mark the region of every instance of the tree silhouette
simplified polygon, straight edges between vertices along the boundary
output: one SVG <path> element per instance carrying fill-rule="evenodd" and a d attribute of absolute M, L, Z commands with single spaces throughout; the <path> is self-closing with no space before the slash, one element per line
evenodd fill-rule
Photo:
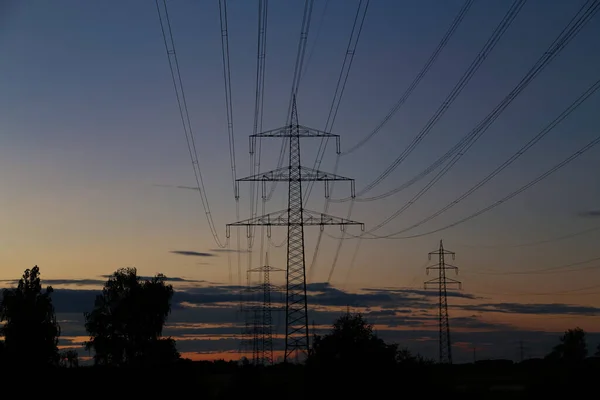
<path fill-rule="evenodd" d="M 393 344 L 387 344 L 373 333 L 373 326 L 366 321 L 360 313 L 354 314 L 346 313 L 336 320 L 330 333 L 322 337 L 315 335 L 309 363 L 321 366 L 333 366 L 347 368 L 385 368 L 395 365 L 396 361 L 397 346 Z"/>
<path fill-rule="evenodd" d="M 91 338 L 86 344 L 86 349 L 95 351 L 94 360 L 96 364 L 109 365 L 146 365 L 170 362 L 179 359 L 174 340 L 161 338 L 163 327 L 171 310 L 171 300 L 174 292 L 172 286 L 166 284 L 166 276 L 159 274 L 149 280 L 139 279 L 136 268 L 124 268 L 117 271 L 108 279 L 100 295 L 96 297 L 94 309 L 85 315 L 85 327 Z"/>
<path fill-rule="evenodd" d="M 75 368 L 79 366 L 79 364 L 78 353 L 74 350 L 68 350 L 60 353 L 60 364 L 62 367 Z"/>
<path fill-rule="evenodd" d="M 179 360 L 180 360 L 180 355 L 176 348 L 176 341 L 171 338 L 161 338 L 156 340 L 152 340 L 149 345 L 145 350 L 145 356 L 143 360 L 145 366 L 156 366 L 167 365 Z"/>
<path fill-rule="evenodd" d="M 58 338 L 60 334 L 60 327 L 56 320 L 55 311 L 52 303 L 51 294 L 54 290 L 50 286 L 42 293 L 39 268 L 35 266 L 31 269 L 26 269 L 16 288 L 10 289 L 4 289 L 2 299 L 0 303 L 0 321 L 5 321 L 4 325 L 0 330 L 5 339 L 5 357 L 13 364 L 43 365 L 56 364 L 58 360 Z"/>
<path fill-rule="evenodd" d="M 567 363 L 575 363 L 583 361 L 586 357 L 588 353 L 586 339 L 586 334 L 584 330 L 578 327 L 576 328 L 567 330 L 564 335 L 560 339 L 561 343 L 555 346 L 553 350 L 547 357 L 550 359 L 560 360 Z"/>
<path fill-rule="evenodd" d="M 398 364 L 403 365 L 430 365 L 434 364 L 434 360 L 427 359 L 419 354 L 415 355 L 411 353 L 409 349 L 405 347 L 398 349 L 396 355 L 396 360 Z"/>

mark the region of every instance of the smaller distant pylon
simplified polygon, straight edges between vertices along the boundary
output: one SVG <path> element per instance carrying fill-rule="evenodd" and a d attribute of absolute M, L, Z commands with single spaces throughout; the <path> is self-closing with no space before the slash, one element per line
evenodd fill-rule
<path fill-rule="evenodd" d="M 447 285 L 457 285 L 459 289 L 463 286 L 460 281 L 446 277 L 446 270 L 453 269 L 458 274 L 458 267 L 446 263 L 445 256 L 450 255 L 455 259 L 455 253 L 444 249 L 442 240 L 440 240 L 439 249 L 428 254 L 430 261 L 432 255 L 438 255 L 438 264 L 427 267 L 426 273 L 429 274 L 429 269 L 438 270 L 438 277 L 424 282 L 425 290 L 430 285 L 437 285 L 439 293 L 439 360 L 440 364 L 452 364 L 452 350 L 449 319 L 447 297 Z"/>

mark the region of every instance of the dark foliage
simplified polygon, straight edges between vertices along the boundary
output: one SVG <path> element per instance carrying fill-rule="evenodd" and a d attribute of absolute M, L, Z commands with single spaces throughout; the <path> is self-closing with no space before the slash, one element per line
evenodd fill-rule
<path fill-rule="evenodd" d="M 399 365 L 404 366 L 417 366 L 430 365 L 435 364 L 433 360 L 425 358 L 419 354 L 415 355 L 411 353 L 409 349 L 405 347 L 398 349 L 396 355 L 396 361 Z"/>
<path fill-rule="evenodd" d="M 331 367 L 349 369 L 357 369 L 389 368 L 395 365 L 398 348 L 395 344 L 387 344 L 373 333 L 373 326 L 363 319 L 360 313 L 356 314 L 346 313 L 336 320 L 330 333 L 323 336 L 315 336 L 312 350 L 309 360 L 309 364 L 320 367 Z"/>
<path fill-rule="evenodd" d="M 86 348 L 95 350 L 94 360 L 96 364 L 121 366 L 128 365 L 148 366 L 169 364 L 179 359 L 174 340 L 169 338 L 161 338 L 163 327 L 171 310 L 171 301 L 173 294 L 172 286 L 166 284 L 166 277 L 160 274 L 149 280 L 142 280 L 138 277 L 135 267 L 117 270 L 105 284 L 101 295 L 97 296 L 94 309 L 85 315 L 85 326 L 91 338 L 86 344 Z"/>
<path fill-rule="evenodd" d="M 570 364 L 581 363 L 586 357 L 588 353 L 586 339 L 586 334 L 584 330 L 578 327 L 576 328 L 567 330 L 564 335 L 560 338 L 560 342 L 547 357 L 550 360 L 559 361 Z"/>
<path fill-rule="evenodd" d="M 57 344 L 60 333 L 60 327 L 56 320 L 55 313 L 51 297 L 53 290 L 51 286 L 42 292 L 39 268 L 36 266 L 25 271 L 16 288 L 10 289 L 4 289 L 2 299 L 0 303 L 0 321 L 6 322 L 0 330 L 0 334 L 4 337 L 4 356 L 10 365 L 21 365 L 36 366 L 57 364 L 59 360 Z"/>
<path fill-rule="evenodd" d="M 68 351 L 61 352 L 60 355 L 60 360 L 59 365 L 62 367 L 75 368 L 79 366 L 79 360 L 78 353 L 74 350 L 66 350 Z"/>

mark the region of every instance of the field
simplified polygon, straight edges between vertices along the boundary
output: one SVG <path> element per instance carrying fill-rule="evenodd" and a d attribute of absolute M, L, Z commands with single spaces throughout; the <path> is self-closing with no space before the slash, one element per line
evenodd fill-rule
<path fill-rule="evenodd" d="M 148 395 L 191 396 L 206 399 L 224 399 L 259 396 L 263 399 L 342 398 L 366 397 L 370 399 L 411 396 L 423 396 L 451 394 L 466 399 L 531 399 L 552 396 L 574 396 L 578 394 L 588 396 L 596 390 L 595 380 L 600 372 L 600 359 L 588 359 L 583 365 L 571 366 L 545 363 L 541 360 L 532 360 L 519 364 L 501 361 L 492 361 L 450 366 L 418 366 L 382 371 L 372 368 L 362 371 L 347 371 L 337 370 L 319 371 L 306 369 L 300 366 L 277 366 L 265 368 L 240 367 L 233 363 L 189 362 L 171 368 L 153 369 L 103 368 L 96 367 L 58 368 L 45 372 L 40 380 L 50 383 L 54 387 L 64 387 L 97 388 L 105 395 L 127 395 L 144 396 Z"/>

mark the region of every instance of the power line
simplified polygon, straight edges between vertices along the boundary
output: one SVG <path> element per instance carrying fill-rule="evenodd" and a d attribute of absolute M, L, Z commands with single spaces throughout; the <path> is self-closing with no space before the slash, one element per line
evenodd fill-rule
<path fill-rule="evenodd" d="M 445 154 L 419 174 L 410 180 L 396 188 L 379 195 L 366 198 L 357 197 L 354 201 L 363 202 L 378 200 L 388 197 L 405 189 L 428 175 L 454 156 L 446 166 L 422 190 L 419 195 L 423 194 L 454 166 L 466 152 L 487 130 L 508 106 L 529 84 L 568 44 L 581 30 L 597 12 L 600 6 L 595 0 L 591 3 L 584 12 L 586 5 L 582 6 L 538 60 L 512 91 L 501 101 L 491 113 L 487 116 L 472 130 L 466 135 Z M 336 202 L 345 202 L 348 198 L 330 200 Z M 399 211 L 392 215 L 392 220 L 403 211 Z"/>
<path fill-rule="evenodd" d="M 219 238 L 212 216 L 198 159 L 196 147 L 182 80 L 177 56 L 166 1 L 167 0 L 163 0 L 164 18 L 159 4 L 159 0 L 155 0 L 156 4 L 161 30 L 175 92 L 181 120 L 193 168 L 198 191 L 200 195 L 206 218 L 213 238 L 218 247 L 224 248 L 228 245 L 222 242 Z M 164 28 L 163 18 L 167 25 L 167 29 Z"/>
<path fill-rule="evenodd" d="M 307 41 L 311 23 L 314 0 L 305 0 L 305 2 L 302 23 L 298 45 L 295 66 L 289 102 L 288 111 L 286 117 L 286 125 L 290 125 L 291 121 L 292 104 L 295 100 L 297 95 L 303 67 Z M 284 139 L 282 143 L 278 160 L 277 168 L 281 168 L 283 164 L 288 140 Z M 271 188 L 266 198 L 267 201 L 271 199 L 277 185 L 277 182 L 272 182 Z"/>
<path fill-rule="evenodd" d="M 363 1 L 361 0 L 358 4 L 357 9 L 343 62 L 340 71 L 334 94 L 325 126 L 325 131 L 331 131 L 335 122 L 352 65 L 367 13 L 369 5 L 369 0 L 367 0 L 364 8 L 362 7 Z M 309 269 L 309 281 L 313 278 L 322 239 L 323 231 L 319 231 L 312 260 Z M 318 170 L 321 164 L 329 138 L 321 138 L 313 169 Z M 307 193 L 304 199 L 304 206 L 307 204 L 314 182 L 313 180 L 308 186 Z M 337 174 L 337 170 L 339 165 L 340 153 L 337 154 L 333 174 Z M 327 213 L 329 208 L 328 196 L 327 194 L 325 202 L 323 213 Z M 337 260 L 339 252 L 339 245 L 334 262 L 334 266 Z M 329 191 L 333 191 L 335 182 L 333 182 Z M 357 31 L 356 36 L 353 34 Z"/>
<path fill-rule="evenodd" d="M 324 131 L 328 132 L 332 131 L 345 89 L 356 51 L 357 46 L 360 38 L 367 13 L 369 5 L 369 0 L 364 1 L 365 5 L 363 9 L 362 5 L 364 0 L 359 0 L 358 5 L 343 62 L 341 67 L 336 86 L 325 125 Z M 321 139 L 314 164 L 313 169 L 319 169 L 328 143 L 328 137 Z M 308 183 L 308 187 L 304 199 L 304 204 L 306 205 L 314 184 L 314 181 Z M 333 173 L 337 173 L 337 167 Z M 339 158 L 339 153 L 336 158 Z M 355 37 L 355 31 L 357 32 Z"/>
<path fill-rule="evenodd" d="M 562 48 L 579 32 L 582 27 L 597 10 L 597 4 L 593 3 L 584 14 L 574 25 L 573 23 L 584 8 L 585 6 L 575 15 L 567 26 L 563 30 L 559 36 L 550 47 L 549 51 L 550 53 L 545 63 L 537 63 L 538 68 L 538 72 L 554 57 L 555 57 Z M 360 235 L 359 240 L 363 238 L 373 239 L 386 238 L 394 239 L 418 237 L 438 232 L 444 229 L 450 229 L 451 225 L 446 227 L 419 235 L 415 235 L 407 237 L 392 237 L 394 234 L 387 236 L 379 236 L 368 233 Z M 488 210 L 500 204 L 506 200 L 501 200 L 498 204 L 491 206 Z M 484 209 L 479 214 L 468 217 L 468 219 L 473 218 L 485 211 Z M 454 226 L 459 223 L 466 222 L 467 218 L 463 221 L 459 221 L 451 226 Z M 345 238 L 346 233 L 341 237 L 334 237 L 337 239 Z M 565 160 L 568 164 L 572 159 L 570 160 Z M 366 235 L 372 236 L 374 237 L 366 237 Z M 332 235 L 327 234 L 328 236 L 333 237 Z"/>
<path fill-rule="evenodd" d="M 400 237 L 394 237 L 397 233 L 383 236 L 379 236 L 376 238 L 399 239 L 406 239 L 420 237 L 436 233 L 451 228 L 468 221 L 510 200 L 533 186 L 562 168 L 600 143 L 600 135 L 596 138 L 571 155 L 547 171 L 525 185 L 499 200 L 491 205 L 455 222 L 434 230 L 415 235 Z"/>
<path fill-rule="evenodd" d="M 235 181 L 237 177 L 236 170 L 235 144 L 233 118 L 232 92 L 231 85 L 231 73 L 229 51 L 228 29 L 227 6 L 227 0 L 219 0 L 220 27 L 221 33 L 222 60 L 223 64 L 223 72 L 225 91 L 226 112 L 227 120 L 227 126 L 229 141 L 229 146 L 233 191 L 235 197 Z M 239 205 L 238 208 L 238 215 L 239 213 Z"/>
<path fill-rule="evenodd" d="M 466 15 L 474 0 L 466 0 L 459 12 L 427 61 L 420 71 L 396 103 L 387 114 L 367 136 L 351 147 L 346 151 L 341 153 L 342 156 L 348 155 L 354 152 L 363 146 L 381 130 L 401 108 L 433 65 L 442 51 L 445 47 Z"/>
<path fill-rule="evenodd" d="M 388 114 L 368 136 L 348 151 L 339 155 L 336 159 L 333 173 L 337 173 L 341 155 L 347 155 L 354 151 L 363 145 L 381 129 L 403 105 L 427 73 L 462 21 L 472 4 L 472 0 L 467 0 L 464 4 L 434 51 L 420 72 L 417 76 L 405 91 L 399 100 Z M 333 261 L 330 270 L 327 282 L 330 282 L 337 264 L 343 243 L 343 239 L 347 238 L 345 230 L 337 245 Z M 316 247 L 309 272 L 310 274 L 314 273 L 318 252 L 322 238 L 324 232 L 320 231 L 318 237 Z M 354 207 L 354 195 L 351 200 L 346 218 L 350 220 Z M 359 242 L 352 258 L 350 272 L 353 268 L 360 246 Z M 323 213 L 327 212 L 330 204 L 331 199 L 327 197 Z M 349 277 L 349 272 L 345 280 L 347 281 Z"/>
<path fill-rule="evenodd" d="M 385 235 L 376 235 L 366 232 L 370 236 L 360 235 L 349 235 L 349 238 L 377 240 L 378 239 L 409 239 L 421 237 L 433 234 L 459 225 L 483 214 L 508 201 L 532 187 L 538 183 L 564 167 L 600 143 L 600 135 L 581 148 L 539 176 L 492 204 L 466 217 L 440 228 L 419 234 L 407 236 L 397 236 L 398 232 Z M 341 238 L 327 234 L 329 236 L 335 239 Z"/>
<path fill-rule="evenodd" d="M 232 91 L 231 86 L 231 73 L 229 51 L 228 29 L 227 6 L 226 0 L 219 0 L 219 9 L 222 57 L 224 86 L 226 110 L 227 127 L 229 143 L 230 164 L 234 197 L 235 201 L 236 217 L 239 218 L 240 210 L 239 197 L 236 192 L 235 184 L 237 176 L 236 166 L 235 143 L 233 119 Z M 240 257 L 238 257 L 238 263 L 237 267 L 239 280 L 241 283 L 241 270 Z M 238 233 L 236 240 L 238 255 L 240 250 L 240 237 Z M 230 261 L 228 261 L 229 268 L 231 268 Z M 230 283 L 232 283 L 231 278 L 231 270 L 230 273 Z"/>
<path fill-rule="evenodd" d="M 357 192 L 357 196 L 360 197 L 369 192 L 378 185 L 397 168 L 429 133 L 434 126 L 438 122 L 458 96 L 467 85 L 490 53 L 495 47 L 521 10 L 527 0 L 515 0 L 511 7 L 479 53 L 440 106 L 422 129 L 406 148 L 402 152 L 376 179 Z M 342 200 L 345 201 L 349 200 L 349 197 Z"/>
<path fill-rule="evenodd" d="M 589 286 L 572 289 L 563 290 L 547 292 L 522 292 L 518 293 L 512 292 L 487 292 L 475 291 L 470 293 L 477 294 L 490 295 L 513 296 L 545 296 L 568 295 L 595 295 L 600 294 L 600 292 L 587 292 L 585 291 L 599 289 L 600 285 L 591 285 Z M 585 292 L 587 293 L 580 293 Z"/>
<path fill-rule="evenodd" d="M 582 265 L 590 263 L 594 261 L 600 261 L 600 257 L 595 257 L 593 258 L 569 263 L 557 266 L 540 269 L 525 271 L 521 270 L 503 271 L 493 271 L 487 272 L 471 271 L 467 272 L 471 274 L 488 275 L 519 275 L 540 274 L 568 272 L 574 272 L 580 269 L 566 269 L 571 267 L 576 266 Z M 590 269 L 589 267 L 580 270 L 586 270 Z M 592 268 L 598 268 L 596 265 Z"/>
<path fill-rule="evenodd" d="M 484 178 L 460 196 L 443 207 L 436 212 L 400 231 L 397 234 L 403 233 L 413 229 L 439 216 L 465 199 L 482 187 L 519 158 L 542 139 L 600 88 L 600 80 L 598 80 L 583 93 L 572 103 L 557 117 L 545 127 L 535 136 L 510 157 Z"/>
<path fill-rule="evenodd" d="M 572 238 L 586 234 L 595 232 L 600 230 L 600 226 L 598 226 L 582 230 L 559 236 L 541 240 L 517 244 L 495 245 L 474 245 L 460 244 L 459 246 L 463 247 L 484 248 L 509 248 L 532 247 L 555 242 Z"/>
<path fill-rule="evenodd" d="M 253 135 L 262 131 L 264 103 L 264 95 L 266 64 L 266 53 L 268 18 L 268 0 L 258 0 L 258 7 L 257 51 L 256 68 L 255 103 L 253 131 Z M 250 155 L 251 168 L 254 174 L 260 172 L 262 152 L 262 142 L 260 139 L 257 144 L 257 151 Z M 256 183 L 252 182 L 250 186 L 251 212 L 252 217 L 256 216 L 258 212 L 258 198 L 259 194 Z M 264 265 L 262 259 L 264 247 L 264 230 L 261 228 L 261 247 L 260 252 L 261 260 L 260 265 Z M 253 246 L 254 232 L 254 226 L 247 244 L 250 250 Z M 265 211 L 265 204 L 266 200 L 263 197 L 262 201 L 263 215 Z"/>
<path fill-rule="evenodd" d="M 341 253 L 341 248 L 344 242 L 345 236 L 346 238 L 346 231 L 342 231 L 342 236 L 337 245 L 336 250 L 334 257 L 327 280 L 328 284 L 331 280 L 334 272 L 338 262 L 340 253 Z M 348 210 L 347 214 L 346 219 L 349 219 L 351 217 L 355 203 L 352 201 Z M 356 252 L 354 256 L 355 258 L 356 254 Z"/>
<path fill-rule="evenodd" d="M 301 76 L 301 80 L 305 76 L 315 51 L 316 45 L 317 45 L 324 22 L 329 3 L 329 0 L 325 0 L 325 3 L 322 10 L 314 40 L 308 54 L 308 58 L 304 66 L 303 72 Z"/>
<path fill-rule="evenodd" d="M 227 0 L 219 0 L 218 4 L 219 10 L 220 28 L 223 76 L 225 96 L 227 125 L 229 140 L 229 146 L 231 170 L 236 212 L 236 219 L 240 220 L 240 212 L 239 195 L 236 189 L 236 180 L 237 176 L 236 165 L 235 142 L 233 116 L 232 93 L 229 42 Z M 242 287 L 241 256 L 241 247 L 239 229 L 238 227 L 236 238 L 238 285 Z M 240 310 L 243 306 L 243 296 L 240 294 Z M 231 255 L 228 255 L 228 265 L 231 269 Z M 251 259 L 251 253 L 247 256 Z M 230 272 L 230 281 L 231 279 L 231 270 Z M 251 157 L 251 163 L 253 162 Z"/>
<path fill-rule="evenodd" d="M 553 42 L 511 92 L 470 132 L 457 143 L 450 151 L 446 153 L 448 157 L 457 152 L 451 161 L 415 195 L 399 209 L 381 222 L 368 230 L 364 235 L 371 234 L 386 225 L 405 211 L 414 204 L 421 197 L 425 194 L 456 164 L 475 142 L 491 125 L 510 104 L 566 46 L 580 31 L 589 20 L 600 8 L 599 4 L 596 3 L 591 6 L 578 19 L 577 16 L 582 12 L 583 6 Z M 400 231 L 393 234 L 382 236 L 372 235 L 376 237 L 387 237 L 400 234 Z"/>
<path fill-rule="evenodd" d="M 304 9 L 297 52 L 289 104 L 286 125 L 291 124 L 291 118 L 292 102 L 296 102 L 296 97 L 302 76 L 302 72 L 306 50 L 306 46 L 311 23 L 314 0 L 306 0 L 304 4 Z M 260 169 L 261 137 L 256 133 L 262 129 L 262 104 L 264 96 L 264 72 L 265 68 L 264 63 L 265 56 L 260 55 L 261 42 L 263 50 L 266 46 L 266 37 L 267 5 L 266 0 L 262 9 L 264 13 L 262 20 L 264 24 L 262 40 L 259 27 L 259 54 L 258 59 L 262 58 L 263 65 L 261 73 L 258 72 L 259 67 L 257 64 L 257 98 L 260 96 L 260 124 L 257 123 L 255 118 L 255 129 L 253 134 L 254 140 L 258 137 L 258 155 L 254 156 L 254 151 L 251 151 L 252 157 L 257 157 L 258 162 L 253 162 L 253 174 L 258 174 Z M 278 181 L 274 180 L 271 184 L 268 194 L 263 191 L 262 202 L 262 215 L 266 214 L 266 202 L 271 200 L 277 186 Z M 252 182 L 251 190 L 252 204 L 252 218 L 257 218 L 258 191 L 254 182 Z M 282 168 L 287 146 L 288 138 L 284 137 L 282 141 L 277 164 L 278 169 Z M 255 226 L 251 226 L 248 237 L 249 250 L 252 246 Z M 260 251 L 262 257 L 264 242 L 264 226 L 261 226 L 261 247 Z M 248 262 L 248 268 L 251 269 L 251 255 L 249 255 Z M 280 245 L 275 247 L 280 247 L 287 242 L 287 237 Z M 259 79 L 261 79 L 260 86 L 260 95 L 258 93 Z M 272 242 L 270 236 L 267 241 L 267 246 Z M 263 76 L 262 79 L 259 77 L 262 72 Z M 261 23 L 259 16 L 259 26 Z"/>

